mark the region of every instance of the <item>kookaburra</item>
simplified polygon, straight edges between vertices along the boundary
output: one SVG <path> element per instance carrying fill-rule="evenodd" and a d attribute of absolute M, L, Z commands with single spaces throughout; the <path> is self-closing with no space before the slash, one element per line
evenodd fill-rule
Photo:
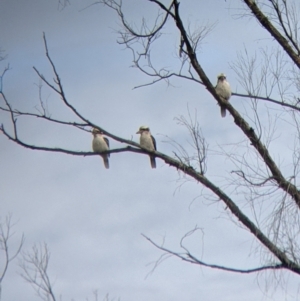
<path fill-rule="evenodd" d="M 215 88 L 217 94 L 226 101 L 228 102 L 231 96 L 231 89 L 229 84 L 226 79 L 226 75 L 222 73 L 221 74 L 217 76 L 218 80 L 217 84 Z M 221 107 L 221 116 L 224 117 L 226 116 L 226 108 L 222 106 Z"/>
<path fill-rule="evenodd" d="M 109 167 L 109 154 L 101 154 L 104 151 L 108 151 L 109 149 L 109 140 L 105 137 L 104 137 L 102 132 L 99 129 L 95 128 L 92 131 L 93 136 L 94 136 L 92 143 L 92 147 L 94 152 L 100 154 L 100 156 L 102 156 L 105 167 L 107 170 Z"/>
<path fill-rule="evenodd" d="M 140 145 L 145 148 L 151 151 L 156 151 L 156 142 L 154 138 L 151 134 L 150 130 L 148 126 L 141 126 L 136 134 L 140 134 Z M 156 165 L 155 156 L 150 155 L 150 159 L 151 165 L 152 168 L 156 168 Z"/>

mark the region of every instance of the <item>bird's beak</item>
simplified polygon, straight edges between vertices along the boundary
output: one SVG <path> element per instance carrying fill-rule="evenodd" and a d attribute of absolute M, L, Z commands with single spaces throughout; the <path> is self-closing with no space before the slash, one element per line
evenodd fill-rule
<path fill-rule="evenodd" d="M 141 134 L 141 133 L 140 129 L 137 133 L 136 131 L 136 134 Z"/>

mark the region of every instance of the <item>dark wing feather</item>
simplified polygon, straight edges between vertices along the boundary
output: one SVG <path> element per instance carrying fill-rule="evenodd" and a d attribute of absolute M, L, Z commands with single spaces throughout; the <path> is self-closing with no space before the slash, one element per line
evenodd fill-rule
<path fill-rule="evenodd" d="M 104 140 L 108 147 L 109 149 L 109 141 L 107 137 L 103 137 Z M 108 158 L 110 155 L 111 154 L 108 154 Z"/>
<path fill-rule="evenodd" d="M 154 147 L 155 151 L 157 150 L 156 146 L 156 142 L 155 138 L 151 135 L 152 142 Z"/>
<path fill-rule="evenodd" d="M 109 149 L 109 142 L 108 138 L 104 137 L 103 138 Z"/>

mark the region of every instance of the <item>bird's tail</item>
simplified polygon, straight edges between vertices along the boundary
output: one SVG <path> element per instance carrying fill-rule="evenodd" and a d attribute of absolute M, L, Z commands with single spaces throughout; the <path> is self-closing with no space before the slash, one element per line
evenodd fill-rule
<path fill-rule="evenodd" d="M 226 116 L 226 109 L 223 107 L 221 107 L 221 116 L 224 117 Z"/>
<path fill-rule="evenodd" d="M 156 162 L 155 157 L 151 156 L 150 157 L 151 167 L 154 168 L 156 168 Z"/>
<path fill-rule="evenodd" d="M 109 169 L 109 162 L 107 154 L 106 156 L 103 156 L 103 160 L 105 168 L 108 169 Z"/>

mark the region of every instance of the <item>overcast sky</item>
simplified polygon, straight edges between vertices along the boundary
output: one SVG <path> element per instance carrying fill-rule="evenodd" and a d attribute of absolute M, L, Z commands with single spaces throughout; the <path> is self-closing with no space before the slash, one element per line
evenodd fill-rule
<path fill-rule="evenodd" d="M 141 233 L 174 251 L 180 251 L 180 239 L 196 226 L 202 229 L 186 240 L 187 246 L 200 258 L 207 262 L 238 268 L 253 268 L 262 264 L 253 237 L 228 218 L 224 205 L 218 202 L 210 202 L 200 195 L 209 193 L 199 185 L 180 176 L 177 171 L 157 158 L 157 170 L 151 170 L 148 156 L 129 153 L 112 154 L 110 161 L 110 170 L 105 170 L 102 159 L 97 156 L 82 157 L 25 149 L 0 135 L 0 205 L 1 221 L 10 213 L 15 224 L 10 250 L 14 251 L 23 232 L 25 236 L 24 251 L 30 251 L 33 245 L 46 242 L 51 252 L 48 273 L 53 282 L 54 293 L 63 300 L 94 300 L 93 291 L 98 291 L 99 300 L 103 300 L 106 295 L 119 300 L 225 301 L 256 300 L 296 300 L 297 282 L 291 274 L 287 287 L 279 287 L 273 292 L 273 283 L 267 274 L 255 275 L 233 274 L 192 265 L 175 258 L 167 259 L 153 271 L 154 264 L 162 253 L 148 242 Z M 173 79 L 171 87 L 164 82 L 138 89 L 132 88 L 152 81 L 133 66 L 131 52 L 116 42 L 118 36 L 116 32 L 120 23 L 114 11 L 99 4 L 85 8 L 94 1 L 70 0 L 70 5 L 62 10 L 56 0 L 0 0 L 0 46 L 8 57 L 0 63 L 0 73 L 9 64 L 10 70 L 6 73 L 3 84 L 3 92 L 15 108 L 34 112 L 39 102 L 38 85 L 40 81 L 32 66 L 36 68 L 51 81 L 54 76 L 45 55 L 43 31 L 46 35 L 50 54 L 60 75 L 67 98 L 83 115 L 108 131 L 124 138 L 139 141 L 136 132 L 141 125 L 148 125 L 156 138 L 158 150 L 172 156 L 174 148 L 166 142 L 167 136 L 186 146 L 189 138 L 187 130 L 177 124 L 174 118 L 183 115 L 188 116 L 188 106 L 193 116 L 195 112 L 210 149 L 242 139 L 242 134 L 236 131 L 231 116 L 221 119 L 219 108 L 208 92 L 201 86 L 183 79 Z M 200 62 L 213 83 L 220 72 L 226 73 L 233 90 L 242 92 L 235 74 L 229 65 L 245 47 L 251 52 L 272 40 L 253 20 L 238 17 L 241 6 L 235 1 L 207 0 L 181 0 L 182 20 L 193 28 L 207 24 L 215 24 L 214 30 L 204 41 L 198 55 Z M 35 145 L 58 147 L 81 151 L 91 151 L 91 134 L 29 118 L 18 118 L 20 139 Z M 17 259 L 10 266 L 2 285 L 2 301 L 40 300 L 30 285 L 21 278 Z M 154 63 L 161 67 L 176 69 L 179 40 L 171 22 L 166 28 L 159 47 L 153 51 Z M 151 22 L 159 10 L 155 5 L 143 0 L 123 0 L 130 24 L 141 22 L 142 15 Z M 44 86 L 41 93 L 53 117 L 70 121 L 77 120 L 63 105 L 58 95 Z M 232 169 L 224 157 L 212 152 L 208 162 L 208 176 L 218 182 L 221 169 L 228 173 Z M 231 102 L 243 114 L 246 100 L 233 97 Z M 0 113 L 0 121 L 10 130 L 11 126 L 7 115 Z M 111 141 L 111 148 L 122 147 L 118 142 Z"/>

